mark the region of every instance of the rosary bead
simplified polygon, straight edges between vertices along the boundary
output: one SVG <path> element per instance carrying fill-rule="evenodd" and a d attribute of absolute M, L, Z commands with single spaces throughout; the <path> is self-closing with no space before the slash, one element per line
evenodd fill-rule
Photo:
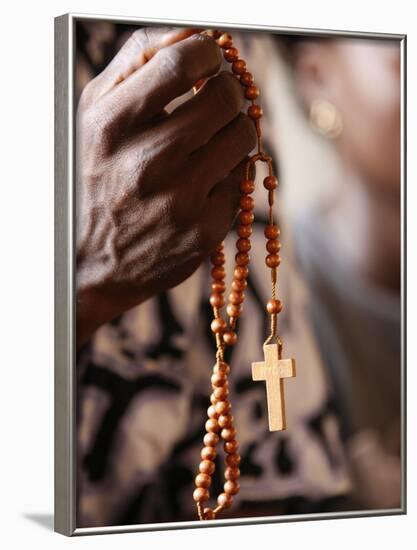
<path fill-rule="evenodd" d="M 220 386 L 222 387 L 217 387 L 213 390 L 213 394 L 216 400 L 216 402 L 225 400 L 228 396 L 229 395 L 229 391 L 227 387 L 225 386 Z"/>
<path fill-rule="evenodd" d="M 235 259 L 236 265 L 241 266 L 247 266 L 249 263 L 250 257 L 249 259 L 249 254 L 248 254 L 245 252 L 240 252 L 235 255 Z"/>
<path fill-rule="evenodd" d="M 213 265 L 218 266 L 222 266 L 225 262 L 225 258 L 223 253 L 219 252 L 218 252 L 213 255 L 210 258 Z"/>
<path fill-rule="evenodd" d="M 193 493 L 193 497 L 196 502 L 204 502 L 208 500 L 209 500 L 209 493 L 207 489 L 201 488 L 196 488 Z"/>
<path fill-rule="evenodd" d="M 246 280 L 242 280 L 234 279 L 232 282 L 231 286 L 233 291 L 235 291 L 240 292 L 245 290 L 247 286 L 247 284 Z"/>
<path fill-rule="evenodd" d="M 239 54 L 238 50 L 234 47 L 230 47 L 232 48 L 229 48 L 224 51 L 224 58 L 229 62 L 233 62 L 239 59 Z"/>
<path fill-rule="evenodd" d="M 224 362 L 220 361 L 216 363 L 213 368 L 213 373 L 221 373 L 227 375 L 229 374 L 230 370 L 230 368 L 228 364 Z"/>
<path fill-rule="evenodd" d="M 226 289 L 226 285 L 224 281 L 217 281 L 213 283 L 212 284 L 211 286 L 213 294 L 214 293 L 223 293 Z"/>
<path fill-rule="evenodd" d="M 277 178 L 274 176 L 266 176 L 263 182 L 265 189 L 270 190 L 270 191 L 276 189 L 276 188 L 278 184 Z"/>
<path fill-rule="evenodd" d="M 214 280 L 221 280 L 225 278 L 225 269 L 221 266 L 216 266 L 211 270 L 211 274 Z"/>
<path fill-rule="evenodd" d="M 276 254 L 270 254 L 268 255 L 267 256 L 265 262 L 268 267 L 271 268 L 277 267 L 280 263 L 280 256 Z"/>
<path fill-rule="evenodd" d="M 217 501 L 218 505 L 225 509 L 231 507 L 233 501 L 233 497 L 229 494 L 225 493 L 222 493 L 218 496 Z"/>
<path fill-rule="evenodd" d="M 232 291 L 229 295 L 229 300 L 232 304 L 237 305 L 243 303 L 245 296 L 243 292 Z"/>
<path fill-rule="evenodd" d="M 214 510 L 213 510 L 210 508 L 205 508 L 203 512 L 203 516 L 205 520 L 210 520 L 215 519 L 215 515 Z"/>
<path fill-rule="evenodd" d="M 240 80 L 243 85 L 247 87 L 251 87 L 252 86 L 254 81 L 253 76 L 250 72 L 245 72 L 240 76 Z"/>
<path fill-rule="evenodd" d="M 252 233 L 252 229 L 251 225 L 238 225 L 237 230 L 237 235 L 238 233 L 239 237 L 246 238 L 250 237 Z"/>
<path fill-rule="evenodd" d="M 221 432 L 221 436 L 224 441 L 230 441 L 236 438 L 236 429 L 231 427 L 232 428 L 223 428 Z"/>
<path fill-rule="evenodd" d="M 234 481 L 240 478 L 240 469 L 237 467 L 226 467 L 224 475 L 227 481 L 228 480 Z"/>
<path fill-rule="evenodd" d="M 230 480 L 226 481 L 224 485 L 224 492 L 230 495 L 235 495 L 239 492 L 240 488 L 240 486 L 238 482 Z"/>
<path fill-rule="evenodd" d="M 201 459 L 206 460 L 214 461 L 217 455 L 216 449 L 213 447 L 204 447 L 201 452 Z M 233 464 L 228 464 L 231 465 Z"/>
<path fill-rule="evenodd" d="M 227 400 L 222 400 L 224 401 L 220 401 L 216 404 L 215 409 L 217 415 L 225 415 L 229 413 L 231 409 L 231 403 Z"/>
<path fill-rule="evenodd" d="M 264 232 L 266 238 L 271 239 L 275 239 L 279 236 L 280 232 L 279 228 L 274 224 L 270 224 L 266 226 Z"/>
<path fill-rule="evenodd" d="M 206 488 L 210 487 L 211 483 L 211 479 L 210 475 L 204 473 L 200 473 L 195 477 L 195 482 L 196 486 L 202 488 Z"/>
<path fill-rule="evenodd" d="M 248 274 L 249 272 L 247 267 L 245 266 L 237 266 L 234 271 L 234 275 L 235 279 L 241 280 L 245 280 L 248 276 Z"/>
<path fill-rule="evenodd" d="M 228 456 L 226 458 L 226 464 L 231 467 L 236 467 L 240 465 L 241 459 L 240 455 L 238 453 L 234 453 L 232 454 L 228 454 Z"/>
<path fill-rule="evenodd" d="M 240 208 L 243 210 L 252 210 L 254 207 L 254 201 L 252 197 L 245 195 L 240 198 Z"/>
<path fill-rule="evenodd" d="M 259 95 L 260 92 L 259 91 L 258 87 L 254 86 L 250 86 L 245 89 L 245 95 L 248 100 L 252 100 L 256 99 Z"/>
<path fill-rule="evenodd" d="M 231 35 L 228 33 L 224 33 L 219 37 L 217 42 L 220 47 L 224 49 L 231 48 L 233 43 Z"/>
<path fill-rule="evenodd" d="M 249 239 L 245 238 L 239 238 L 236 244 L 236 248 L 241 252 L 248 252 L 251 248 L 251 243 Z"/>
<path fill-rule="evenodd" d="M 282 302 L 276 299 L 272 299 L 267 302 L 266 308 L 268 313 L 273 314 L 277 314 L 281 312 L 283 307 Z"/>
<path fill-rule="evenodd" d="M 207 414 L 209 418 L 217 418 L 218 414 L 217 413 L 214 405 L 211 405 L 207 410 Z"/>
<path fill-rule="evenodd" d="M 267 241 L 266 246 L 267 251 L 272 254 L 278 253 L 281 247 L 280 242 L 276 239 L 271 239 Z"/>
<path fill-rule="evenodd" d="M 206 474 L 210 476 L 211 475 L 212 475 L 215 469 L 215 465 L 212 461 L 208 460 L 202 460 L 199 465 L 199 469 L 200 473 Z"/>
<path fill-rule="evenodd" d="M 215 433 L 219 431 L 220 429 L 220 427 L 217 420 L 213 418 L 209 418 L 206 422 L 205 427 L 206 431 L 209 432 L 213 432 Z"/>
<path fill-rule="evenodd" d="M 253 104 L 254 105 L 250 105 L 247 112 L 248 112 L 248 116 L 253 120 L 257 120 L 263 116 L 263 111 L 261 107 L 259 105 Z"/>
<path fill-rule="evenodd" d="M 219 440 L 220 439 L 218 435 L 212 432 L 205 434 L 203 441 L 205 446 L 209 446 L 214 447 L 218 444 Z"/>
<path fill-rule="evenodd" d="M 211 383 L 213 387 L 218 387 L 223 386 L 226 382 L 227 378 L 225 374 L 219 372 L 214 374 L 211 377 Z"/>
<path fill-rule="evenodd" d="M 213 293 L 210 298 L 210 302 L 211 306 L 216 308 L 220 308 L 224 305 L 225 301 L 223 294 Z"/>
<path fill-rule="evenodd" d="M 226 429 L 231 428 L 233 424 L 234 418 L 232 415 L 227 414 L 225 415 L 220 415 L 218 419 L 218 423 L 221 429 L 226 428 Z"/>
<path fill-rule="evenodd" d="M 237 341 L 237 334 L 232 330 L 227 330 L 223 335 L 223 340 L 225 344 L 230 345 L 235 345 Z"/>
<path fill-rule="evenodd" d="M 213 333 L 222 333 L 226 330 L 227 326 L 225 321 L 221 318 L 217 318 L 212 321 L 211 325 L 211 329 Z"/>
<path fill-rule="evenodd" d="M 236 318 L 240 316 L 242 312 L 242 307 L 238 305 L 232 304 L 229 303 L 226 310 L 229 317 L 234 317 Z"/>
<path fill-rule="evenodd" d="M 215 397 L 213 393 L 212 393 L 210 397 L 210 401 L 212 405 L 215 405 L 216 404 L 218 400 Z"/>
<path fill-rule="evenodd" d="M 239 447 L 239 444 L 237 440 L 236 439 L 234 440 L 225 442 L 224 445 L 224 449 L 226 453 L 231 454 L 235 454 Z"/>
<path fill-rule="evenodd" d="M 206 33 L 208 35 L 214 38 L 214 39 L 218 39 L 222 34 L 223 33 L 217 30 L 207 30 Z"/>
<path fill-rule="evenodd" d="M 238 60 L 233 61 L 231 68 L 232 68 L 232 72 L 235 74 L 240 75 L 246 71 L 246 63 L 245 61 L 241 59 L 236 59 Z"/>
<path fill-rule="evenodd" d="M 253 192 L 255 189 L 255 184 L 253 180 L 244 179 L 240 184 L 240 189 L 241 193 L 246 195 L 249 194 L 253 193 Z"/>
<path fill-rule="evenodd" d="M 238 217 L 241 224 L 244 225 L 252 224 L 254 220 L 254 215 L 252 210 L 241 210 Z"/>

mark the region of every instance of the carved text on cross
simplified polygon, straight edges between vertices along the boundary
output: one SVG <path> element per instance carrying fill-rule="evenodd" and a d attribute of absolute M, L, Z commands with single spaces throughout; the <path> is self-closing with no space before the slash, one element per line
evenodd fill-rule
<path fill-rule="evenodd" d="M 283 378 L 296 377 L 294 359 L 280 359 L 279 356 L 278 344 L 265 344 L 264 349 L 265 362 L 258 362 L 252 363 L 252 377 L 254 381 L 266 381 L 267 400 L 270 431 L 285 430 L 286 426 Z"/>

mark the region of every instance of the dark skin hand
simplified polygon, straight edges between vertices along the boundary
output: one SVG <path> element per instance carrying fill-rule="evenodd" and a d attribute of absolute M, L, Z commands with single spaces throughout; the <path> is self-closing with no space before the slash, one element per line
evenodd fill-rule
<path fill-rule="evenodd" d="M 219 73 L 221 58 L 219 48 L 213 39 L 186 29 L 162 29 L 153 28 L 136 31 L 104 71 L 87 85 L 80 99 L 77 115 L 77 205 L 77 348 L 83 345 L 97 328 L 129 309 L 188 278 L 226 235 L 237 212 L 239 199 L 239 181 L 243 178 L 246 157 L 256 144 L 256 135 L 252 122 L 241 111 L 245 101 L 240 85 L 230 73 Z M 164 109 L 172 100 L 187 92 L 201 78 L 210 78 L 197 94 L 168 114 Z"/>

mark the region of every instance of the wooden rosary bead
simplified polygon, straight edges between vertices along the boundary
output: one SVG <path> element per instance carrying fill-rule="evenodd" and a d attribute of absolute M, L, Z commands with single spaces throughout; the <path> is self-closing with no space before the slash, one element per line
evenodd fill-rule
<path fill-rule="evenodd" d="M 227 378 L 225 374 L 220 372 L 212 375 L 211 379 L 211 383 L 213 387 L 217 387 L 222 386 L 226 383 Z"/>
<path fill-rule="evenodd" d="M 222 401 L 226 399 L 228 397 L 229 393 L 227 386 L 223 385 L 225 386 L 217 387 L 213 390 L 213 394 L 217 402 L 218 401 Z"/>
<path fill-rule="evenodd" d="M 219 253 L 219 252 L 211 256 L 211 258 L 210 258 L 213 265 L 218 266 L 222 266 L 225 262 L 225 257 L 223 253 Z"/>
<path fill-rule="evenodd" d="M 220 429 L 220 427 L 217 420 L 213 418 L 209 418 L 206 422 L 205 427 L 206 431 L 209 432 L 213 432 L 215 433 L 219 431 Z"/>
<path fill-rule="evenodd" d="M 255 86 L 250 86 L 245 89 L 245 96 L 248 100 L 252 100 L 256 99 L 259 95 L 260 94 L 259 89 Z"/>
<path fill-rule="evenodd" d="M 234 440 L 225 442 L 224 445 L 224 449 L 226 453 L 231 454 L 235 454 L 239 447 L 239 444 L 237 440 L 236 439 Z"/>
<path fill-rule="evenodd" d="M 230 401 L 226 400 L 222 400 L 224 401 L 220 401 L 216 404 L 215 409 L 217 415 L 225 415 L 229 413 L 231 409 L 231 405 Z"/>
<path fill-rule="evenodd" d="M 199 465 L 199 469 L 200 473 L 210 475 L 208 476 L 212 475 L 215 469 L 215 465 L 212 461 L 208 460 L 202 460 Z"/>
<path fill-rule="evenodd" d="M 274 176 L 268 176 L 264 178 L 263 182 L 264 188 L 270 191 L 276 189 L 276 188 L 278 184 L 277 178 Z"/>
<path fill-rule="evenodd" d="M 224 477 L 225 475 L 226 480 L 234 481 L 240 478 L 240 469 L 237 467 L 227 467 L 225 470 Z"/>
<path fill-rule="evenodd" d="M 218 424 L 223 430 L 223 428 L 227 429 L 231 428 L 233 424 L 234 418 L 232 415 L 227 414 L 225 415 L 220 415 L 218 418 Z"/>
<path fill-rule="evenodd" d="M 231 427 L 229 428 L 223 428 L 221 432 L 221 436 L 224 441 L 230 441 L 236 438 L 236 429 Z"/>
<path fill-rule="evenodd" d="M 237 230 L 237 235 L 238 233 L 239 237 L 246 238 L 250 237 L 252 233 L 252 226 L 250 225 L 238 225 Z"/>
<path fill-rule="evenodd" d="M 254 207 L 254 199 L 250 196 L 246 195 L 242 195 L 240 199 L 240 208 L 244 210 L 252 210 Z"/>
<path fill-rule="evenodd" d="M 209 418 L 217 418 L 218 414 L 217 413 L 214 405 L 211 405 L 207 410 L 207 414 Z"/>
<path fill-rule="evenodd" d="M 237 305 L 243 303 L 245 296 L 243 292 L 232 291 L 229 295 L 229 300 L 232 304 Z"/>
<path fill-rule="evenodd" d="M 266 226 L 264 232 L 266 238 L 269 239 L 275 239 L 279 236 L 280 232 L 279 228 L 274 224 L 270 224 Z"/>
<path fill-rule="evenodd" d="M 216 266 L 211 270 L 211 274 L 214 280 L 221 280 L 225 278 L 225 269 L 221 266 Z"/>
<path fill-rule="evenodd" d="M 201 459 L 203 460 L 207 460 L 214 461 L 217 455 L 217 450 L 213 447 L 204 447 L 201 452 Z M 228 465 L 232 465 L 234 464 L 230 464 Z"/>
<path fill-rule="evenodd" d="M 233 500 L 233 498 L 231 494 L 226 493 L 222 493 L 218 496 L 217 501 L 218 505 L 225 509 L 231 507 Z"/>
<path fill-rule="evenodd" d="M 240 190 L 242 194 L 247 195 L 253 193 L 255 189 L 255 185 L 254 181 L 249 179 L 250 180 L 246 179 L 240 183 Z"/>
<path fill-rule="evenodd" d="M 281 247 L 280 242 L 276 239 L 271 239 L 267 241 L 266 246 L 267 251 L 272 254 L 279 252 L 279 251 Z"/>
<path fill-rule="evenodd" d="M 213 393 L 212 393 L 210 397 L 210 401 L 212 405 L 215 405 L 216 404 L 218 400 L 215 397 Z"/>
<path fill-rule="evenodd" d="M 241 224 L 244 225 L 252 224 L 254 220 L 254 215 L 252 210 L 241 210 L 238 216 L 238 219 Z"/>
<path fill-rule="evenodd" d="M 251 248 L 251 243 L 249 239 L 247 238 L 239 238 L 236 244 L 236 248 L 241 252 L 248 252 Z"/>
<path fill-rule="evenodd" d="M 240 488 L 240 486 L 238 482 L 237 481 L 227 480 L 224 485 L 224 492 L 230 495 L 235 495 L 239 492 Z"/>
<path fill-rule="evenodd" d="M 215 519 L 215 515 L 214 510 L 213 510 L 210 508 L 205 508 L 203 512 L 203 516 L 205 520 L 210 520 Z"/>
<path fill-rule="evenodd" d="M 234 271 L 234 275 L 235 279 L 241 280 L 245 280 L 248 276 L 248 274 L 249 272 L 247 267 L 245 266 L 237 266 Z"/>
<path fill-rule="evenodd" d="M 235 345 L 237 341 L 237 334 L 232 330 L 227 330 L 223 335 L 223 339 L 224 343 L 230 346 L 233 345 Z"/>
<path fill-rule="evenodd" d="M 226 285 L 224 281 L 217 281 L 212 283 L 211 288 L 213 293 L 223 293 L 226 289 Z"/>
<path fill-rule="evenodd" d="M 204 435 L 203 442 L 206 447 L 207 446 L 216 447 L 220 439 L 220 438 L 217 434 L 213 433 L 208 433 Z"/>
<path fill-rule="evenodd" d="M 223 373 L 227 376 L 230 372 L 230 368 L 228 364 L 224 362 L 220 361 L 216 363 L 213 368 L 213 373 Z"/>
<path fill-rule="evenodd" d="M 233 279 L 231 286 L 233 291 L 235 291 L 240 292 L 245 290 L 247 286 L 247 281 L 245 280 L 241 280 L 235 279 L 234 281 Z"/>
<path fill-rule="evenodd" d="M 239 54 L 238 50 L 234 47 L 233 47 L 226 49 L 224 52 L 224 58 L 229 62 L 233 62 L 239 59 Z"/>
<path fill-rule="evenodd" d="M 250 258 L 248 253 L 244 252 L 240 252 L 235 255 L 235 262 L 237 266 L 246 266 L 249 264 Z"/>
<path fill-rule="evenodd" d="M 211 325 L 211 329 L 213 333 L 222 333 L 226 330 L 227 326 L 225 321 L 221 318 L 217 318 L 212 321 Z"/>
<path fill-rule="evenodd" d="M 282 302 L 276 299 L 272 299 L 267 302 L 266 308 L 268 313 L 271 314 L 277 314 L 281 312 L 283 307 Z"/>
<path fill-rule="evenodd" d="M 220 47 L 224 49 L 231 48 L 233 43 L 231 35 L 228 33 L 224 33 L 218 38 L 217 42 Z"/>
<path fill-rule="evenodd" d="M 238 453 L 234 453 L 232 454 L 228 454 L 228 455 L 225 460 L 227 465 L 231 467 L 236 467 L 240 465 L 241 459 L 240 455 Z"/>
<path fill-rule="evenodd" d="M 204 488 L 209 488 L 211 484 L 211 479 L 210 475 L 203 473 L 199 473 L 196 477 L 195 479 L 195 483 L 197 487 Z"/>
<path fill-rule="evenodd" d="M 196 502 L 204 502 L 209 500 L 209 492 L 207 489 L 201 488 L 196 488 L 193 493 L 193 497 Z"/>
<path fill-rule="evenodd" d="M 241 84 L 245 86 L 246 87 L 250 87 L 252 86 L 254 81 L 253 76 L 251 73 L 246 71 L 242 75 L 241 73 L 240 80 Z"/>
<path fill-rule="evenodd" d="M 277 267 L 280 263 L 280 256 L 276 254 L 268 254 L 265 260 L 266 265 L 270 268 L 272 268 Z"/>
<path fill-rule="evenodd" d="M 238 305 L 228 303 L 226 310 L 229 317 L 233 317 L 237 318 L 241 315 L 242 311 L 242 307 Z"/>
<path fill-rule="evenodd" d="M 241 59 L 237 59 L 236 61 L 233 61 L 231 68 L 233 73 L 237 75 L 239 75 L 243 74 L 246 70 L 246 63 L 245 61 Z"/>
<path fill-rule="evenodd" d="M 262 108 L 258 105 L 257 104 L 254 104 L 250 105 L 247 112 L 248 112 L 248 116 L 253 120 L 257 120 L 263 116 L 263 112 Z"/>
<path fill-rule="evenodd" d="M 219 308 L 223 307 L 225 303 L 225 300 L 223 295 L 218 293 L 213 293 L 210 298 L 210 303 L 212 307 Z"/>

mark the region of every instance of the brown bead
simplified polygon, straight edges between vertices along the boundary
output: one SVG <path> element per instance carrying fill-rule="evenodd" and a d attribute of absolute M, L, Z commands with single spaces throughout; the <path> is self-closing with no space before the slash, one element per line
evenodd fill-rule
<path fill-rule="evenodd" d="M 234 317 L 236 318 L 240 316 L 242 312 L 242 307 L 238 305 L 232 304 L 229 303 L 226 309 L 227 313 L 229 316 L 230 317 Z"/>
<path fill-rule="evenodd" d="M 246 71 L 246 63 L 245 61 L 241 59 L 236 59 L 238 60 L 233 61 L 231 68 L 233 73 L 239 75 L 240 75 Z"/>
<path fill-rule="evenodd" d="M 218 495 L 217 501 L 218 505 L 225 509 L 231 507 L 233 500 L 233 498 L 231 494 L 226 493 L 222 493 Z"/>
<path fill-rule="evenodd" d="M 224 441 L 230 441 L 236 438 L 236 433 L 237 433 L 235 428 L 223 428 L 221 432 L 221 436 Z"/>
<path fill-rule="evenodd" d="M 280 242 L 276 239 L 269 239 L 266 244 L 266 248 L 268 252 L 273 254 L 279 252 L 279 251 L 281 247 Z"/>
<path fill-rule="evenodd" d="M 224 264 L 225 262 L 225 257 L 223 253 L 216 253 L 210 257 L 212 264 L 216 266 L 220 266 Z"/>
<path fill-rule="evenodd" d="M 224 49 L 231 48 L 233 43 L 231 35 L 228 33 L 224 33 L 218 38 L 217 42 L 220 47 Z"/>
<path fill-rule="evenodd" d="M 226 453 L 231 454 L 235 454 L 239 447 L 239 444 L 237 440 L 236 439 L 234 440 L 225 442 L 224 445 L 224 449 Z"/>
<path fill-rule="evenodd" d="M 215 448 L 213 447 L 204 447 L 201 452 L 201 459 L 206 460 L 214 461 L 216 457 L 217 453 Z M 228 464 L 232 466 L 234 465 L 232 464 Z"/>
<path fill-rule="evenodd" d="M 236 244 L 236 248 L 241 252 L 248 252 L 251 248 L 251 243 L 249 239 L 245 238 L 239 238 Z"/>
<path fill-rule="evenodd" d="M 212 393 L 210 397 L 210 403 L 211 401 L 212 405 L 215 405 L 216 404 L 218 400 L 215 397 L 213 393 Z"/>
<path fill-rule="evenodd" d="M 227 375 L 229 374 L 230 370 L 230 368 L 228 364 L 224 362 L 220 361 L 216 363 L 213 368 L 213 373 L 221 373 Z"/>
<path fill-rule="evenodd" d="M 217 420 L 213 418 L 209 418 L 206 422 L 205 427 L 206 431 L 209 432 L 218 432 L 220 429 L 220 427 Z"/>
<path fill-rule="evenodd" d="M 207 414 L 209 418 L 217 418 L 218 414 L 217 413 L 214 405 L 211 405 L 207 410 Z"/>
<path fill-rule="evenodd" d="M 264 232 L 266 238 L 271 239 L 275 239 L 279 236 L 280 232 L 279 228 L 274 224 L 270 224 L 266 226 Z"/>
<path fill-rule="evenodd" d="M 194 490 L 193 495 L 193 499 L 197 502 L 204 502 L 208 500 L 209 500 L 209 491 L 206 489 L 202 488 L 198 488 Z"/>
<path fill-rule="evenodd" d="M 225 400 L 228 397 L 229 393 L 227 386 L 223 385 L 225 386 L 217 387 L 213 390 L 213 394 L 216 400 L 216 402 Z"/>
<path fill-rule="evenodd" d="M 227 379 L 225 374 L 223 373 L 216 373 L 211 376 L 211 383 L 213 387 L 218 387 L 223 386 L 226 382 Z"/>
<path fill-rule="evenodd" d="M 232 304 L 237 305 L 243 303 L 245 296 L 243 292 L 239 292 L 233 291 L 229 294 L 229 300 Z"/>
<path fill-rule="evenodd" d="M 234 271 L 234 278 L 240 280 L 245 280 L 248 276 L 248 272 L 249 274 L 248 268 L 245 266 L 237 266 Z"/>
<path fill-rule="evenodd" d="M 220 439 L 218 435 L 214 433 L 206 433 L 203 439 L 204 445 L 207 446 L 215 447 L 218 443 Z"/>
<path fill-rule="evenodd" d="M 241 459 L 240 455 L 238 453 L 234 453 L 232 454 L 228 454 L 228 456 L 226 458 L 226 464 L 231 467 L 236 467 L 240 465 Z"/>
<path fill-rule="evenodd" d="M 226 287 L 226 285 L 224 281 L 217 281 L 212 283 L 211 288 L 213 293 L 222 293 L 225 291 Z"/>
<path fill-rule="evenodd" d="M 250 72 L 244 72 L 240 77 L 240 81 L 243 85 L 247 87 L 251 87 L 252 86 L 254 81 L 253 76 Z"/>
<path fill-rule="evenodd" d="M 221 280 L 225 278 L 225 269 L 221 266 L 216 266 L 211 270 L 211 274 L 214 280 Z"/>
<path fill-rule="evenodd" d="M 252 210 L 254 207 L 254 200 L 251 196 L 247 195 L 243 195 L 245 196 L 241 196 L 240 201 L 240 208 L 244 210 Z"/>
<path fill-rule="evenodd" d="M 202 460 L 199 465 L 199 469 L 200 473 L 206 474 L 208 475 L 212 475 L 215 469 L 215 465 L 212 461 L 208 460 Z"/>
<path fill-rule="evenodd" d="M 253 104 L 248 107 L 248 116 L 253 120 L 257 120 L 263 116 L 263 111 L 261 107 L 259 105 Z"/>
<path fill-rule="evenodd" d="M 210 487 L 211 483 L 211 479 L 210 475 L 203 473 L 201 473 L 197 475 L 195 479 L 195 483 L 197 487 L 206 488 Z"/>
<path fill-rule="evenodd" d="M 249 180 L 245 179 L 240 184 L 240 189 L 241 193 L 247 195 L 252 193 L 255 189 L 255 183 L 253 180 Z"/>
<path fill-rule="evenodd" d="M 249 264 L 250 258 L 248 253 L 246 252 L 240 252 L 235 255 L 235 262 L 237 266 L 246 266 Z"/>
<path fill-rule="evenodd" d="M 211 306 L 216 308 L 220 308 L 224 305 L 225 301 L 223 294 L 213 293 L 210 298 L 210 302 Z"/>
<path fill-rule="evenodd" d="M 232 330 L 227 330 L 223 335 L 223 339 L 224 343 L 230 346 L 233 345 L 235 345 L 237 341 L 237 334 Z"/>
<path fill-rule="evenodd" d="M 227 326 L 225 321 L 221 318 L 217 318 L 212 321 L 211 325 L 211 329 L 213 333 L 222 333 L 226 330 Z"/>
<path fill-rule="evenodd" d="M 224 487 L 224 491 L 228 494 L 232 495 L 236 495 L 239 491 L 240 490 L 240 486 L 238 482 L 229 480 L 225 482 Z"/>
<path fill-rule="evenodd" d="M 273 314 L 277 314 L 281 312 L 283 307 L 282 302 L 276 299 L 272 299 L 267 302 L 266 308 L 268 313 Z"/>
<path fill-rule="evenodd" d="M 252 210 L 241 210 L 238 217 L 239 221 L 242 225 L 245 225 L 252 224 L 254 220 L 254 215 Z"/>
<path fill-rule="evenodd" d="M 239 59 L 239 54 L 238 50 L 234 47 L 230 47 L 232 48 L 229 48 L 224 51 L 224 58 L 229 62 L 233 62 Z"/>
<path fill-rule="evenodd" d="M 220 401 L 216 404 L 215 409 L 217 415 L 225 415 L 229 413 L 231 409 L 231 403 L 227 400 L 223 400 L 225 401 Z"/>
<path fill-rule="evenodd" d="M 259 89 L 258 87 L 254 86 L 248 86 L 245 91 L 245 95 L 248 100 L 252 100 L 256 99 L 259 95 L 260 94 Z"/>
<path fill-rule="evenodd" d="M 246 290 L 247 284 L 246 280 L 241 280 L 235 279 L 234 281 L 233 279 L 231 286 L 232 290 L 239 292 Z"/>
<path fill-rule="evenodd" d="M 265 260 L 266 265 L 270 268 L 272 268 L 277 267 L 280 263 L 280 256 L 276 254 L 268 254 Z"/>
<path fill-rule="evenodd" d="M 275 190 L 278 184 L 277 178 L 274 176 L 268 176 L 263 180 L 263 184 L 266 190 Z"/>
<path fill-rule="evenodd" d="M 237 230 L 237 235 L 238 233 L 239 237 L 246 238 L 250 237 L 252 233 L 252 229 L 251 225 L 238 225 Z"/>
<path fill-rule="evenodd" d="M 240 478 L 240 469 L 237 467 L 227 467 L 225 470 L 224 477 L 225 475 L 226 480 L 230 480 L 234 481 Z"/>
<path fill-rule="evenodd" d="M 220 415 L 218 419 L 218 423 L 221 429 L 222 428 L 231 428 L 233 424 L 234 418 L 232 415 L 228 414 L 224 415 Z"/>
<path fill-rule="evenodd" d="M 215 519 L 215 513 L 213 509 L 209 508 L 204 508 L 203 515 L 203 516 L 205 520 L 210 520 Z"/>

